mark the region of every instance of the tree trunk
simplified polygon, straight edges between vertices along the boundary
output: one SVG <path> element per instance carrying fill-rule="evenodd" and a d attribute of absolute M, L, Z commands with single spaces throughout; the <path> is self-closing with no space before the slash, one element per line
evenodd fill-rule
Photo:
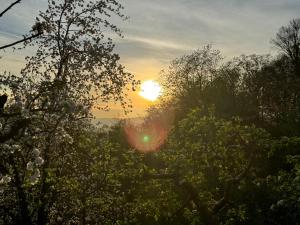
<path fill-rule="evenodd" d="M 18 224 L 23 225 L 32 225 L 32 223 L 30 215 L 28 208 L 28 203 L 26 197 L 26 195 L 22 186 L 22 181 L 21 183 L 19 172 L 15 165 L 14 167 L 14 178 L 17 191 L 18 200 L 19 204 L 19 215 L 20 221 L 17 222 Z"/>

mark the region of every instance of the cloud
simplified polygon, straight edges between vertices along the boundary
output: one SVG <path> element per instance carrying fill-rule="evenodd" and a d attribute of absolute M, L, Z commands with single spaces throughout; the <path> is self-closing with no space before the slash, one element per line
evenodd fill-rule
<path fill-rule="evenodd" d="M 114 20 L 124 32 L 125 39 L 118 41 L 123 57 L 136 58 L 144 57 L 148 58 L 160 56 L 159 58 L 166 57 L 170 58 L 163 60 L 166 62 L 184 52 L 201 47 L 206 44 L 211 43 L 221 48 L 227 53 L 247 53 L 251 51 L 266 52 L 270 52 L 270 46 L 269 41 L 276 32 L 280 26 L 286 24 L 291 18 L 299 16 L 300 4 L 299 0 L 196 0 L 153 0 L 149 1 L 145 0 L 120 0 L 125 7 L 125 14 L 130 16 L 130 20 L 123 22 L 114 18 Z M 47 4 L 47 0 L 29 0 L 19 4 L 9 13 L 4 18 L 0 24 L 0 32 L 7 34 L 6 37 L 13 36 L 19 36 L 28 31 L 31 27 L 35 17 L 38 15 L 39 10 L 44 10 Z M 124 49 L 128 50 L 127 54 L 122 50 Z"/>
<path fill-rule="evenodd" d="M 125 42 L 126 41 L 137 42 L 145 44 L 155 48 L 162 49 L 168 49 L 185 50 L 190 49 L 193 47 L 186 45 L 182 44 L 160 39 L 155 39 L 142 37 L 136 36 L 126 36 Z"/>
<path fill-rule="evenodd" d="M 243 54 L 257 53 L 262 54 L 274 52 L 269 41 L 281 26 L 286 24 L 293 18 L 299 17 L 300 5 L 300 0 L 150 0 L 119 0 L 125 7 L 124 13 L 131 17 L 127 22 L 113 17 L 112 22 L 119 26 L 124 31 L 124 39 L 115 38 L 116 44 L 116 51 L 120 53 L 121 59 L 129 71 L 133 71 L 137 74 L 139 79 L 156 77 L 159 70 L 168 65 L 171 60 L 207 44 L 211 44 L 229 58 Z M 47 0 L 27 0 L 18 5 L 1 19 L 0 28 L 0 44 L 15 39 L 30 30 L 35 18 L 40 10 L 44 10 L 47 5 Z M 15 65 L 13 55 L 0 62 L 6 64 L 0 68 L 6 68 L 10 65 Z"/>
<path fill-rule="evenodd" d="M 131 20 L 120 27 L 124 30 L 125 35 L 133 35 L 137 37 L 146 37 L 151 40 L 167 40 L 171 43 L 179 43 L 184 46 L 191 46 L 196 48 L 208 43 L 212 43 L 221 46 L 225 46 L 232 49 L 232 52 L 246 53 L 250 50 L 262 52 L 269 52 L 270 48 L 269 41 L 271 37 L 275 34 L 279 27 L 292 18 L 298 16 L 300 1 L 294 0 L 226 0 L 187 0 L 169 0 L 161 1 L 155 0 L 151 1 L 131 0 L 126 0 L 124 3 L 127 14 L 131 16 Z"/>

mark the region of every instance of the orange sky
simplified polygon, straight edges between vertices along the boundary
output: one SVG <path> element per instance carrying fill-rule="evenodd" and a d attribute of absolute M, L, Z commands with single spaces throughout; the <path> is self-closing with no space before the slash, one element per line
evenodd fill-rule
<path fill-rule="evenodd" d="M 207 44 L 212 44 L 215 49 L 220 49 L 226 60 L 242 54 L 271 54 L 275 52 L 270 43 L 270 39 L 275 35 L 279 28 L 293 18 L 299 17 L 300 0 L 253 0 L 249 1 L 235 0 L 226 0 L 226 5 L 223 0 L 191 0 L 187 1 L 177 0 L 119 0 L 125 8 L 124 13 L 131 18 L 125 22 L 117 18 L 111 18 L 113 22 L 123 31 L 124 39 L 114 38 L 116 45 L 116 52 L 120 54 L 122 64 L 140 81 L 157 79 L 160 71 L 168 66 L 171 60 L 188 53 Z M 47 6 L 47 0 L 27 0 L 15 6 L 11 12 L 1 19 L 0 28 L 0 46 L 19 39 L 30 30 L 34 21 L 40 10 L 44 11 Z M 0 70 L 18 73 L 24 62 L 24 57 L 33 54 L 33 50 L 27 49 L 17 52 L 7 51 L 0 60 Z M 133 104 L 133 112 L 127 116 L 131 117 L 141 116 L 152 103 L 143 99 L 137 93 L 129 94 Z M 111 112 L 94 111 L 95 117 L 124 117 L 123 112 L 120 106 L 111 104 Z M 8 4 L 10 0 L 2 1 Z"/>
<path fill-rule="evenodd" d="M 144 115 L 147 108 L 156 103 L 145 99 L 139 95 L 140 88 L 137 91 L 129 93 L 129 98 L 131 99 L 133 108 L 132 112 L 126 115 L 125 115 L 123 110 L 121 109 L 120 105 L 110 104 L 110 111 L 106 112 L 95 110 L 94 113 L 95 116 L 101 118 L 112 118 L 135 117 L 139 117 Z M 134 74 L 136 78 L 142 82 L 148 80 L 157 80 L 159 76 L 160 71 L 166 66 L 155 60 L 147 59 L 149 60 L 142 59 L 140 60 L 136 60 L 133 62 L 131 61 L 121 60 L 123 65 L 125 66 L 127 70 Z"/>

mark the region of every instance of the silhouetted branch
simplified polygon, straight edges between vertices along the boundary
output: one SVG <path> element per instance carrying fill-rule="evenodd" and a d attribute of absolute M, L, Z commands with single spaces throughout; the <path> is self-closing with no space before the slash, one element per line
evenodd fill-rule
<path fill-rule="evenodd" d="M 21 40 L 14 42 L 10 44 L 6 45 L 0 47 L 0 50 L 10 47 L 11 47 L 17 44 L 30 40 L 39 36 L 43 33 L 41 32 L 38 33 L 33 35 L 32 35 L 28 37 L 26 37 Z"/>
<path fill-rule="evenodd" d="M 233 178 L 228 180 L 226 183 L 226 184 L 223 196 L 214 206 L 212 210 L 213 214 L 217 214 L 221 209 L 225 207 L 229 200 L 229 196 L 230 192 L 232 189 L 233 185 L 237 184 L 238 183 L 245 177 L 251 168 L 254 160 L 254 154 L 252 154 L 251 158 L 246 167 L 240 174 Z"/>
<path fill-rule="evenodd" d="M 0 17 L 1 17 L 15 5 L 21 2 L 21 0 L 18 0 L 14 2 L 3 11 L 0 13 Z"/>

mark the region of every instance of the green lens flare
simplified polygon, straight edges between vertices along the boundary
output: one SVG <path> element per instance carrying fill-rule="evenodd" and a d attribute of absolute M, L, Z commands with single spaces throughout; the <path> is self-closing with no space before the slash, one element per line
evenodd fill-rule
<path fill-rule="evenodd" d="M 149 143 L 150 137 L 147 135 L 145 135 L 143 138 L 143 142 L 147 143 L 148 141 Z"/>

